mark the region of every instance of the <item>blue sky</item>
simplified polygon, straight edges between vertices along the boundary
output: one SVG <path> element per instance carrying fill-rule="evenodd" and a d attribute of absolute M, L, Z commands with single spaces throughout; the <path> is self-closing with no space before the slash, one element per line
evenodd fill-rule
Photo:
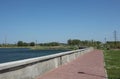
<path fill-rule="evenodd" d="M 95 40 L 104 41 L 105 36 L 108 40 L 113 40 L 113 31 L 116 30 L 118 34 L 118 41 L 120 38 L 120 32 L 119 34 L 120 28 L 120 0 L 0 0 L 0 43 L 4 43 L 4 39 L 6 36 L 8 44 L 9 43 L 14 43 L 20 40 L 24 41 L 29 42 L 37 40 L 39 42 L 49 42 L 54 41 L 61 42 L 65 42 L 69 39 L 91 40 Z"/>

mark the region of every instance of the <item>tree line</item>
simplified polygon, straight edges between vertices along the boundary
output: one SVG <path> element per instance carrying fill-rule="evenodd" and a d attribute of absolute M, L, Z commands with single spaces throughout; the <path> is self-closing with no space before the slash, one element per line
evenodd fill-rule
<path fill-rule="evenodd" d="M 86 47 L 90 47 L 90 46 L 99 48 L 101 46 L 102 42 L 98 41 L 90 40 L 86 40 L 82 41 L 78 39 L 69 39 L 67 42 L 68 45 L 75 45 L 79 47 L 83 46 Z"/>
<path fill-rule="evenodd" d="M 43 46 L 59 46 L 61 44 L 57 42 L 51 42 L 49 43 L 41 43 L 38 45 Z"/>
<path fill-rule="evenodd" d="M 61 44 L 57 42 L 44 43 L 36 44 L 34 43 L 36 42 L 32 42 L 28 43 L 22 41 L 18 41 L 17 44 L 17 46 L 36 46 L 34 45 L 41 46 L 59 46 Z"/>
<path fill-rule="evenodd" d="M 76 45 L 80 47 L 81 46 L 86 46 L 90 47 L 91 46 L 97 48 L 101 48 L 114 49 L 120 49 L 120 41 L 108 41 L 105 43 L 103 43 L 99 41 L 90 40 L 86 40 L 82 41 L 78 39 L 72 39 L 74 40 L 69 39 L 67 43 L 69 45 Z"/>
<path fill-rule="evenodd" d="M 22 41 L 18 41 L 17 44 L 17 46 L 35 46 L 35 42 L 33 42 L 27 43 Z"/>
<path fill-rule="evenodd" d="M 40 46 L 60 46 L 62 45 L 67 46 L 65 45 L 69 46 L 84 47 L 88 47 L 93 46 L 91 47 L 102 48 L 100 47 L 105 48 L 111 49 L 112 48 L 116 48 L 120 49 L 120 41 L 108 41 L 105 43 L 103 43 L 99 41 L 89 40 L 84 40 L 74 39 L 70 39 L 66 41 L 68 42 L 66 43 L 53 42 L 45 43 L 41 43 L 37 44 L 34 42 L 32 42 L 28 43 L 23 41 L 19 41 L 15 44 L 0 44 L 0 47 L 9 47 L 20 46 L 18 47 L 27 46 L 37 46 L 35 45 Z"/>
<path fill-rule="evenodd" d="M 108 41 L 105 43 L 105 47 L 109 49 L 113 48 L 114 49 L 120 49 L 120 41 Z"/>
<path fill-rule="evenodd" d="M 71 39 L 67 40 L 67 43 L 65 43 L 53 42 L 45 43 L 41 43 L 37 44 L 34 42 L 32 42 L 28 43 L 23 41 L 19 41 L 15 44 L 7 44 L 6 46 L 36 46 L 34 45 L 41 46 L 58 46 L 63 45 L 76 46 L 97 46 L 101 44 L 101 42 L 97 41 L 92 41 L 94 40 L 90 41 L 87 40 L 83 41 L 82 41 L 78 39 Z M 0 45 L 0 46 L 4 46 L 6 45 L 4 44 L 2 45 Z"/>

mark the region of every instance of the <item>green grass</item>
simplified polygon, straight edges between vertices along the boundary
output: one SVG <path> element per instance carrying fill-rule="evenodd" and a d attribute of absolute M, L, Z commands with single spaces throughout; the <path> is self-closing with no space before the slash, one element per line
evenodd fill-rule
<path fill-rule="evenodd" d="M 108 79 L 120 79 L 120 50 L 105 50 L 104 54 L 106 66 L 108 77 Z"/>

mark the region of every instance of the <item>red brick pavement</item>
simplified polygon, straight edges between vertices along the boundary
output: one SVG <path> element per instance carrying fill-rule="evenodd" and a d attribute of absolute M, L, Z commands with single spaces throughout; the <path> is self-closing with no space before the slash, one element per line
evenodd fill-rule
<path fill-rule="evenodd" d="M 74 60 L 71 62 L 59 67 L 59 68 L 53 70 L 39 77 L 38 79 L 105 79 L 106 77 L 106 75 L 104 67 L 104 63 L 103 52 L 98 50 L 94 50 L 94 51 L 87 53 L 81 56 L 75 60 Z"/>

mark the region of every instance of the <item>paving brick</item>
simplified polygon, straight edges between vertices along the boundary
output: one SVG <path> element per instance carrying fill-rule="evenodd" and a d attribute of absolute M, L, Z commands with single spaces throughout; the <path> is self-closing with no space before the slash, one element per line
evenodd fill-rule
<path fill-rule="evenodd" d="M 99 50 L 94 50 L 94 51 L 87 53 L 81 56 L 74 60 L 73 61 L 61 66 L 60 67 L 53 70 L 49 72 L 48 72 L 45 74 L 37 78 L 38 79 L 106 79 L 106 75 L 104 67 L 104 61 L 103 52 Z"/>

